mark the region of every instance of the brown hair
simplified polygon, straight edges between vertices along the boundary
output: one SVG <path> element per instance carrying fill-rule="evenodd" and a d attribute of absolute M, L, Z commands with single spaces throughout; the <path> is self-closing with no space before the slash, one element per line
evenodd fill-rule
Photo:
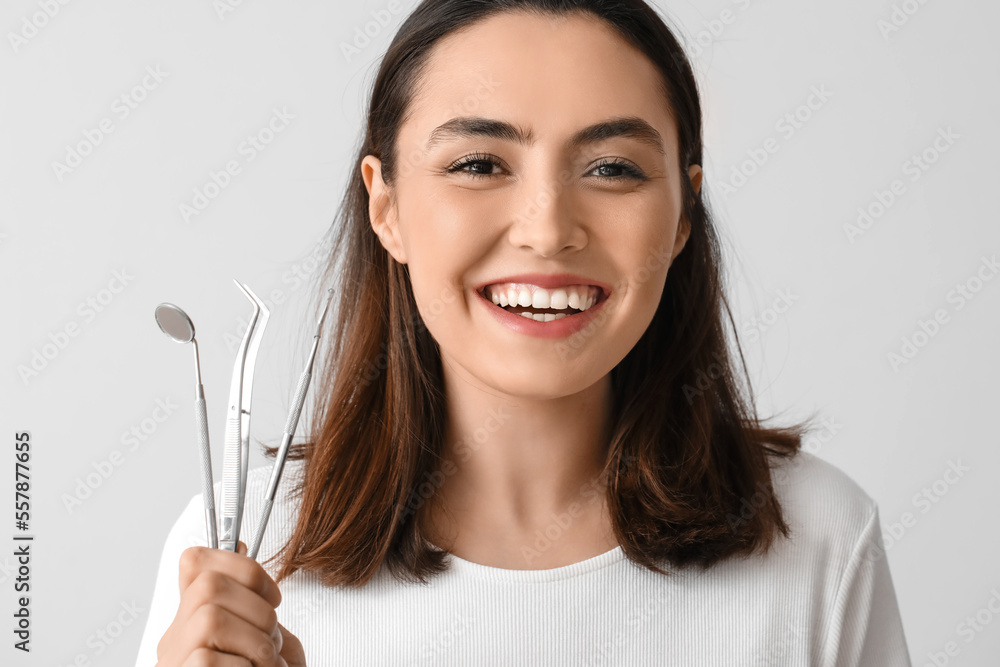
<path fill-rule="evenodd" d="M 602 19 L 649 58 L 662 74 L 664 91 L 678 131 L 685 215 L 691 226 L 689 239 L 669 270 L 660 304 L 645 334 L 611 373 L 614 398 L 610 447 L 605 467 L 606 494 L 618 542 L 630 560 L 666 575 L 660 564 L 708 567 L 724 559 L 769 549 L 777 531 L 790 534 L 772 487 L 768 453 L 785 458 L 798 452 L 806 426 L 764 428 L 756 415 L 747 371 L 722 285 L 720 244 L 707 206 L 686 177 L 688 166 L 702 161 L 701 110 L 696 81 L 684 51 L 661 17 L 641 0 L 424 0 L 402 24 L 381 62 L 369 101 L 367 126 L 338 215 L 330 229 L 331 252 L 317 294 L 336 289 L 325 337 L 310 441 L 291 446 L 289 460 L 305 459 L 292 495 L 300 501 L 297 523 L 287 543 L 271 558 L 283 558 L 277 582 L 300 569 L 317 572 L 325 585 L 364 586 L 383 563 L 397 579 L 426 582 L 426 577 L 446 570 L 445 553 L 426 542 L 420 529 L 426 489 L 441 472 L 446 408 L 439 352 L 416 307 L 406 267 L 387 254 L 370 227 L 368 194 L 361 173 L 361 160 L 369 153 L 381 159 L 383 179 L 390 185 L 398 173 L 396 139 L 434 44 L 447 34 L 503 11 L 519 10 L 554 19 L 579 11 Z M 723 317 L 731 324 L 742 375 L 727 347 Z M 265 455 L 274 457 L 278 448 L 268 447 Z"/>

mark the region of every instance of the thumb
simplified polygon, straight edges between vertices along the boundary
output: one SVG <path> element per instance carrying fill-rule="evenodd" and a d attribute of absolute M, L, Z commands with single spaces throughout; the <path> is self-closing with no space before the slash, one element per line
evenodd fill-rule
<path fill-rule="evenodd" d="M 247 545 L 242 541 L 238 541 L 238 546 L 237 553 L 242 555 L 246 555 L 248 551 Z"/>

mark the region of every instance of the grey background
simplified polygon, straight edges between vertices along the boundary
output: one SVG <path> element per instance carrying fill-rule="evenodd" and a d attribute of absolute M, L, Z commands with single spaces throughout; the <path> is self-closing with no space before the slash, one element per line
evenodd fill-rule
<path fill-rule="evenodd" d="M 365 94 L 380 55 L 414 1 L 315 2 L 54 2 L 7 0 L 0 16 L 0 278 L 4 287 L 0 325 L 0 431 L 3 441 L 0 497 L 12 501 L 14 431 L 32 433 L 33 653 L 25 657 L 4 641 L 0 662 L 17 665 L 70 665 L 81 653 L 97 665 L 132 665 L 145 621 L 143 613 L 108 646 L 94 640 L 126 604 L 147 610 L 163 539 L 183 506 L 200 488 L 194 442 L 192 353 L 166 339 L 153 322 L 153 310 L 162 300 L 178 303 L 192 315 L 198 330 L 217 478 L 220 470 L 223 420 L 236 344 L 250 308 L 231 282 L 237 276 L 275 306 L 259 357 L 254 404 L 254 441 L 277 442 L 308 346 L 313 289 L 310 257 L 337 208 L 358 137 Z M 706 126 L 706 190 L 726 241 L 731 293 L 762 414 L 796 419 L 815 409 L 827 420 L 806 447 L 844 470 L 878 501 L 888 553 L 913 663 L 922 666 L 953 641 L 958 650 L 947 665 L 987 665 L 1000 656 L 1000 620 L 987 606 L 1000 604 L 996 427 L 1000 279 L 975 284 L 976 273 L 1000 248 L 996 211 L 999 6 L 985 2 L 707 0 L 669 3 L 668 13 L 690 44 L 702 87 Z M 178 209 L 231 159 L 242 169 L 201 214 L 186 222 Z M 851 243 L 844 228 L 897 179 L 906 187 L 880 218 Z M 53 166 L 107 117 L 114 127 L 78 166 L 60 178 Z M 238 148 L 247 135 L 265 128 L 276 108 L 295 116 L 251 162 Z M 948 318 L 907 363 L 894 368 L 889 360 L 940 308 Z M 958 137 L 916 181 L 904 165 L 949 128 Z M 0 611 L 9 626 L 15 602 L 12 545 L 0 549 Z M 79 328 L 37 374 L 23 378 L 21 368 L 74 323 Z M 753 150 L 778 146 L 735 193 L 722 191 Z M 165 73 L 124 118 L 118 99 L 142 84 L 147 66 Z M 78 504 L 66 506 L 92 472 L 111 469 Z M 367 24 L 373 37 L 351 58 L 342 50 Z M 953 289 L 969 281 L 980 290 L 959 308 Z M 814 87 L 830 92 L 825 102 L 802 110 Z M 790 137 L 780 120 L 798 112 L 804 120 Z M 158 401 L 177 406 L 161 424 L 153 421 Z M 118 270 L 129 278 L 120 292 L 106 291 Z M 0 540 L 13 545 L 13 506 Z M 126 444 L 125 433 L 146 426 L 145 439 Z M 958 478 L 945 474 L 953 462 L 969 468 Z M 900 26 L 888 34 L 879 29 L 895 14 Z M 979 631 L 962 632 L 979 613 Z"/>

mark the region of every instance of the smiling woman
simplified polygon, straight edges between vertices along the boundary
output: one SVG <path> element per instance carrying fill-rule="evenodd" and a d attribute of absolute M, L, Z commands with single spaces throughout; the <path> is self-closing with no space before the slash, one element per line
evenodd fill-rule
<path fill-rule="evenodd" d="M 370 99 L 367 127 L 333 236 L 334 244 L 324 282 L 339 294 L 309 442 L 293 446 L 284 487 L 261 549 L 275 578 L 240 555 L 182 548 L 203 517 L 196 495 L 168 538 L 143 649 L 149 657 L 158 637 L 160 665 L 240 654 L 267 665 L 307 658 L 312 665 L 497 664 L 909 665 L 875 502 L 839 469 L 799 449 L 806 426 L 766 427 L 758 418 L 739 347 L 723 292 L 719 244 L 702 186 L 701 111 L 697 87 L 685 53 L 659 15 L 641 0 L 425 0 L 407 17 L 382 60 Z M 255 522 L 267 470 L 250 471 L 246 521 Z"/>

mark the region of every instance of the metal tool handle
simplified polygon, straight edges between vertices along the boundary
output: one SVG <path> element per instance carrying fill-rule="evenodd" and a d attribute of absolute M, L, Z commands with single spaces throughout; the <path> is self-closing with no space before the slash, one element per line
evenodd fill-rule
<path fill-rule="evenodd" d="M 248 550 L 248 555 L 251 559 L 255 559 L 261 543 L 262 539 L 270 514 L 273 504 L 273 500 L 268 497 L 264 502 L 259 520 L 253 537 L 253 541 Z"/>
<path fill-rule="evenodd" d="M 282 473 L 289 446 L 294 435 L 302 408 L 307 395 L 311 377 L 311 373 L 307 369 L 300 378 L 294 401 L 286 425 L 282 440 L 271 473 L 265 498 L 265 509 L 260 518 L 248 555 L 254 559 L 263 536 Z"/>
<path fill-rule="evenodd" d="M 237 522 L 242 524 L 250 454 L 250 432 L 251 410 L 256 361 L 263 336 L 271 313 L 265 304 L 246 284 L 236 282 L 256 307 L 257 317 L 252 332 L 244 363 L 241 407 L 242 411 L 241 434 L 241 465 L 239 493 L 237 508 Z"/>
<path fill-rule="evenodd" d="M 207 417 L 206 404 L 203 393 L 203 387 L 199 383 L 198 392 L 198 397 L 195 402 L 196 420 L 198 427 L 198 444 L 202 462 L 201 469 L 202 473 L 203 501 L 205 512 L 207 540 L 208 547 L 218 548 L 218 540 L 211 463 L 211 455 Z"/>
<path fill-rule="evenodd" d="M 243 285 L 234 279 L 237 286 L 253 303 L 254 309 L 241 343 L 234 366 L 231 382 L 225 441 L 225 453 L 222 490 L 222 510 L 220 534 L 220 548 L 237 552 L 241 525 L 244 488 L 242 471 L 244 463 L 242 453 L 242 440 L 241 423 L 243 419 L 243 401 L 252 391 L 251 383 L 247 383 L 245 393 L 244 378 L 248 359 L 247 355 L 251 337 L 257 324 L 260 311 L 259 303 Z M 252 369 L 253 359 L 249 359 Z"/>
<path fill-rule="evenodd" d="M 289 434 L 294 434 L 299 418 L 308 390 L 312 373 L 308 370 L 301 375 L 296 394 L 285 428 L 284 433 Z M 275 474 L 272 470 L 272 480 Z"/>
<path fill-rule="evenodd" d="M 230 415 L 226 422 L 225 453 L 227 464 L 224 468 L 222 488 L 221 513 L 221 524 L 219 540 L 219 548 L 236 552 L 238 550 L 239 528 L 237 506 L 239 493 L 238 489 L 240 472 L 241 440 L 240 429 L 241 415 L 237 412 Z"/>
<path fill-rule="evenodd" d="M 329 288 L 326 303 L 317 324 L 308 361 L 300 379 L 286 425 L 281 444 L 277 453 L 269 481 L 263 509 L 253 539 L 253 543 L 248 549 L 248 554 L 251 558 L 255 558 L 264 534 L 290 445 L 293 438 L 310 383 L 311 372 L 318 348 L 322 326 L 331 301 L 334 290 Z"/>

